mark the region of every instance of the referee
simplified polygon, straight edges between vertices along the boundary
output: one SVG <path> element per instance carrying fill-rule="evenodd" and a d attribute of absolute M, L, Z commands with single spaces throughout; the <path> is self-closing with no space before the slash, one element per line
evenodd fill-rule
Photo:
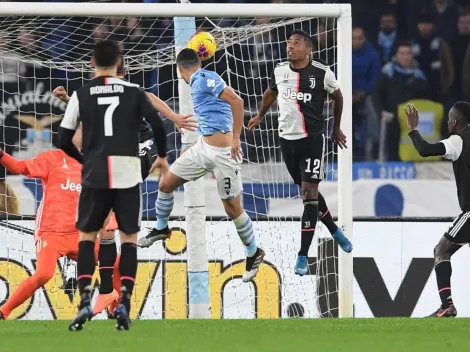
<path fill-rule="evenodd" d="M 325 224 L 335 240 L 345 252 L 351 252 L 352 246 L 340 228 L 334 223 L 323 196 L 319 192 L 319 183 L 324 177 L 323 165 L 326 141 L 325 134 L 325 118 L 322 114 L 327 94 L 335 100 L 334 119 L 332 138 L 341 148 L 346 147 L 346 138 L 342 132 L 340 126 L 343 104 L 343 97 L 335 76 L 326 63 L 316 59 L 312 60 L 313 43 L 309 35 L 301 30 L 294 30 L 288 40 L 287 45 L 288 61 L 280 63 L 276 66 L 271 75 L 269 88 L 264 93 L 261 106 L 258 115 L 250 120 L 247 129 L 252 130 L 260 124 L 268 110 L 277 99 L 279 106 L 279 115 L 278 119 L 281 150 L 286 167 L 294 182 L 301 187 L 304 209 L 302 216 L 301 235 L 301 246 L 295 268 L 295 273 L 302 276 L 308 274 L 308 262 L 307 257 L 320 211 L 320 219 Z"/>
<path fill-rule="evenodd" d="M 118 44 L 110 40 L 103 40 L 95 44 L 92 61 L 95 67 L 95 78 L 72 94 L 59 131 L 59 146 L 68 154 L 83 163 L 82 174 L 82 189 L 79 201 L 77 227 L 80 232 L 79 254 L 77 268 L 77 278 L 81 299 L 79 313 L 69 326 L 69 331 L 81 330 L 85 322 L 93 317 L 90 303 L 92 287 L 92 278 L 95 267 L 94 247 L 97 233 L 101 228 L 110 211 L 114 210 L 120 231 L 121 239 L 121 256 L 119 267 L 121 278 L 121 301 L 115 312 L 117 330 L 129 330 L 130 299 L 133 290 L 137 268 L 137 234 L 140 229 L 141 211 L 141 165 L 139 157 L 139 131 L 142 116 L 150 123 L 158 151 L 158 157 L 152 168 L 160 168 L 163 173 L 169 168 L 166 158 L 166 134 L 160 117 L 142 89 L 138 85 L 130 83 L 116 77 L 118 68 L 122 60 Z M 80 121 L 82 123 L 83 137 L 83 157 L 72 143 L 72 137 Z"/>

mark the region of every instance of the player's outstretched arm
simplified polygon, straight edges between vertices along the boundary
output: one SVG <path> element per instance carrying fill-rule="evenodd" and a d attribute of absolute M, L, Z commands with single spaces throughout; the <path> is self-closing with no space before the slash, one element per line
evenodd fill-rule
<path fill-rule="evenodd" d="M 232 113 L 233 119 L 233 131 L 232 158 L 241 162 L 242 157 L 241 150 L 241 145 L 240 138 L 244 120 L 244 102 L 242 98 L 237 94 L 229 87 L 225 87 L 220 94 L 219 98 L 225 101 L 230 105 Z"/>
<path fill-rule="evenodd" d="M 63 150 L 67 154 L 81 163 L 84 161 L 81 154 L 75 146 L 73 142 L 73 138 L 77 129 L 79 121 L 79 101 L 76 92 L 74 92 L 68 103 L 67 108 L 61 123 L 59 130 L 59 148 Z"/>
<path fill-rule="evenodd" d="M 1 147 L 0 149 L 0 162 L 10 173 L 15 174 L 20 174 L 30 178 L 40 178 L 44 179 L 47 177 L 49 170 L 49 163 L 47 157 L 45 156 L 46 152 L 38 154 L 35 158 L 23 160 L 18 160 L 4 151 Z"/>
<path fill-rule="evenodd" d="M 183 129 L 189 130 L 191 131 L 195 131 L 197 127 L 197 123 L 194 119 L 190 119 L 192 115 L 188 115 L 178 114 L 173 111 L 165 102 L 152 93 L 147 92 L 146 94 L 155 108 L 164 116 L 173 122 L 176 127 L 181 134 L 184 134 Z"/>
<path fill-rule="evenodd" d="M 414 146 L 418 152 L 420 156 L 424 157 L 433 156 L 444 156 L 447 154 L 447 150 L 446 146 L 443 142 L 435 143 L 429 143 L 423 139 L 418 130 L 419 114 L 415 106 L 411 104 L 407 104 L 405 108 L 405 112 L 407 116 L 407 123 L 410 131 L 409 134 Z M 458 154 L 459 156 L 463 145 L 460 144 L 460 151 L 458 151 L 459 147 L 454 148 L 453 145 L 448 145 L 452 149 L 457 149 Z M 450 154 L 448 159 L 454 160 Z M 449 144 L 455 144 L 450 141 Z"/>
<path fill-rule="evenodd" d="M 153 105 L 144 91 L 141 91 L 139 108 L 140 106 L 140 115 L 145 118 L 152 128 L 153 132 L 154 140 L 157 147 L 158 155 L 157 159 L 152 166 L 150 172 L 151 173 L 156 169 L 160 169 L 160 177 L 167 172 L 169 168 L 168 163 L 166 157 L 167 157 L 166 153 L 167 149 L 166 142 L 166 132 L 164 128 L 163 122 L 160 117 L 157 110 Z"/>
<path fill-rule="evenodd" d="M 248 131 L 254 131 L 255 128 L 260 125 L 265 115 L 271 106 L 276 102 L 278 93 L 277 88 L 273 89 L 272 87 L 268 87 L 264 92 L 260 109 L 258 115 L 250 119 L 248 126 Z"/>

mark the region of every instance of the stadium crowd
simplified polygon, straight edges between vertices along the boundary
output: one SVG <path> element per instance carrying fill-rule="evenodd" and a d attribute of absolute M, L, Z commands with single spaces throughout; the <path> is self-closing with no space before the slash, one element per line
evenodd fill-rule
<path fill-rule="evenodd" d="M 470 17 L 469 0 L 359 0 L 342 1 L 295 0 L 259 0 L 255 2 L 324 3 L 352 2 L 353 16 L 353 87 L 354 161 L 415 161 L 421 159 L 413 152 L 406 135 L 405 118 L 400 105 L 411 99 L 423 113 L 422 122 L 425 137 L 438 140 L 447 136 L 446 117 L 448 109 L 457 100 L 470 100 Z M 126 77 L 131 81 L 139 84 L 176 107 L 177 95 L 176 75 L 174 65 L 164 65 L 165 59 L 157 56 L 173 42 L 173 23 L 171 18 L 111 18 L 105 19 L 91 18 L 15 19 L 9 18 L 0 23 L 0 52 L 2 69 L 0 74 L 4 103 L 12 93 L 22 92 L 42 82 L 46 91 L 63 84 L 70 92 L 79 87 L 91 74 L 60 67 L 39 65 L 27 62 L 48 60 L 70 62 L 88 59 L 92 45 L 98 39 L 111 38 L 119 41 L 126 56 L 137 58 L 129 64 L 134 68 Z M 219 53 L 207 65 L 221 74 L 244 98 L 247 120 L 254 114 L 274 65 L 285 58 L 285 37 L 294 26 L 277 26 L 273 24 L 273 29 L 253 36 L 247 41 L 231 46 L 228 61 Z M 316 55 L 336 69 L 336 40 L 335 21 L 331 19 L 316 19 L 302 22 L 295 26 L 312 33 L 316 47 Z M 245 134 L 247 159 L 254 162 L 265 162 L 279 157 L 279 148 L 265 146 L 278 146 L 275 119 L 267 119 L 262 131 Z M 197 19 L 197 25 L 210 30 L 215 25 L 223 28 L 247 25 L 268 26 L 277 21 L 269 18 L 225 18 L 211 20 Z M 157 50 L 156 66 L 139 69 L 139 61 L 148 59 L 143 53 Z M 7 148 L 21 143 L 17 140 L 8 144 L 5 135 L 11 133 L 18 139 L 18 130 L 27 127 L 17 123 L 9 133 L 7 124 L 2 134 Z M 180 143 L 178 133 L 174 133 L 170 146 L 174 158 Z M 133 0 L 128 2 L 174 2 L 177 0 Z M 230 3 L 251 2 L 247 0 L 226 0 Z M 222 2 L 219 0 L 195 0 L 194 2 Z M 168 122 L 168 133 L 174 132 L 172 124 Z"/>

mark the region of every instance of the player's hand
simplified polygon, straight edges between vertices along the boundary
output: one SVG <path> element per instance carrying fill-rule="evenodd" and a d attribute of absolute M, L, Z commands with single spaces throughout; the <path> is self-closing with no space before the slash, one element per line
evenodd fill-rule
<path fill-rule="evenodd" d="M 0 158 L 3 157 L 4 153 L 4 151 L 0 146 Z"/>
<path fill-rule="evenodd" d="M 419 113 L 415 106 L 412 104 L 407 104 L 405 107 L 405 112 L 407 116 L 407 124 L 410 131 L 412 130 L 416 130 L 418 126 L 419 122 Z"/>
<path fill-rule="evenodd" d="M 169 170 L 169 166 L 166 156 L 165 158 L 159 157 L 158 156 L 156 160 L 153 164 L 150 170 L 150 174 L 151 174 L 156 170 L 158 169 L 159 171 L 158 179 L 160 180 L 168 171 Z"/>
<path fill-rule="evenodd" d="M 233 138 L 231 153 L 232 158 L 239 163 L 241 163 L 243 160 L 243 154 L 241 148 L 241 143 L 240 138 Z"/>
<path fill-rule="evenodd" d="M 196 131 L 197 127 L 197 122 L 193 119 L 191 119 L 192 115 L 188 115 L 178 114 L 174 113 L 170 118 L 173 122 L 176 127 L 181 134 L 184 134 L 183 129 L 185 129 L 191 131 Z"/>
<path fill-rule="evenodd" d="M 347 147 L 346 143 L 347 139 L 342 130 L 338 128 L 339 129 L 333 129 L 331 136 L 332 141 L 336 144 L 342 149 L 346 149 Z"/>
<path fill-rule="evenodd" d="M 263 117 L 258 115 L 249 120 L 248 125 L 248 129 L 250 132 L 255 130 L 254 129 L 260 125 L 263 119 Z"/>
<path fill-rule="evenodd" d="M 62 86 L 57 86 L 53 91 L 53 93 L 54 97 L 55 97 L 66 103 L 69 101 L 70 97 L 68 96 L 66 91 L 64 87 Z"/>

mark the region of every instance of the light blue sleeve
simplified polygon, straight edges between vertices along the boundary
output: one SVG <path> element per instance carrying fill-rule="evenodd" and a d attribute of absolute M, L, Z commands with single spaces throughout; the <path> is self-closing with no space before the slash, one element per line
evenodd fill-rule
<path fill-rule="evenodd" d="M 216 73 L 215 72 L 208 75 L 206 73 L 205 77 L 203 77 L 199 78 L 199 87 L 203 92 L 211 94 L 218 97 L 222 92 L 226 86 L 226 84 L 222 78 Z"/>

